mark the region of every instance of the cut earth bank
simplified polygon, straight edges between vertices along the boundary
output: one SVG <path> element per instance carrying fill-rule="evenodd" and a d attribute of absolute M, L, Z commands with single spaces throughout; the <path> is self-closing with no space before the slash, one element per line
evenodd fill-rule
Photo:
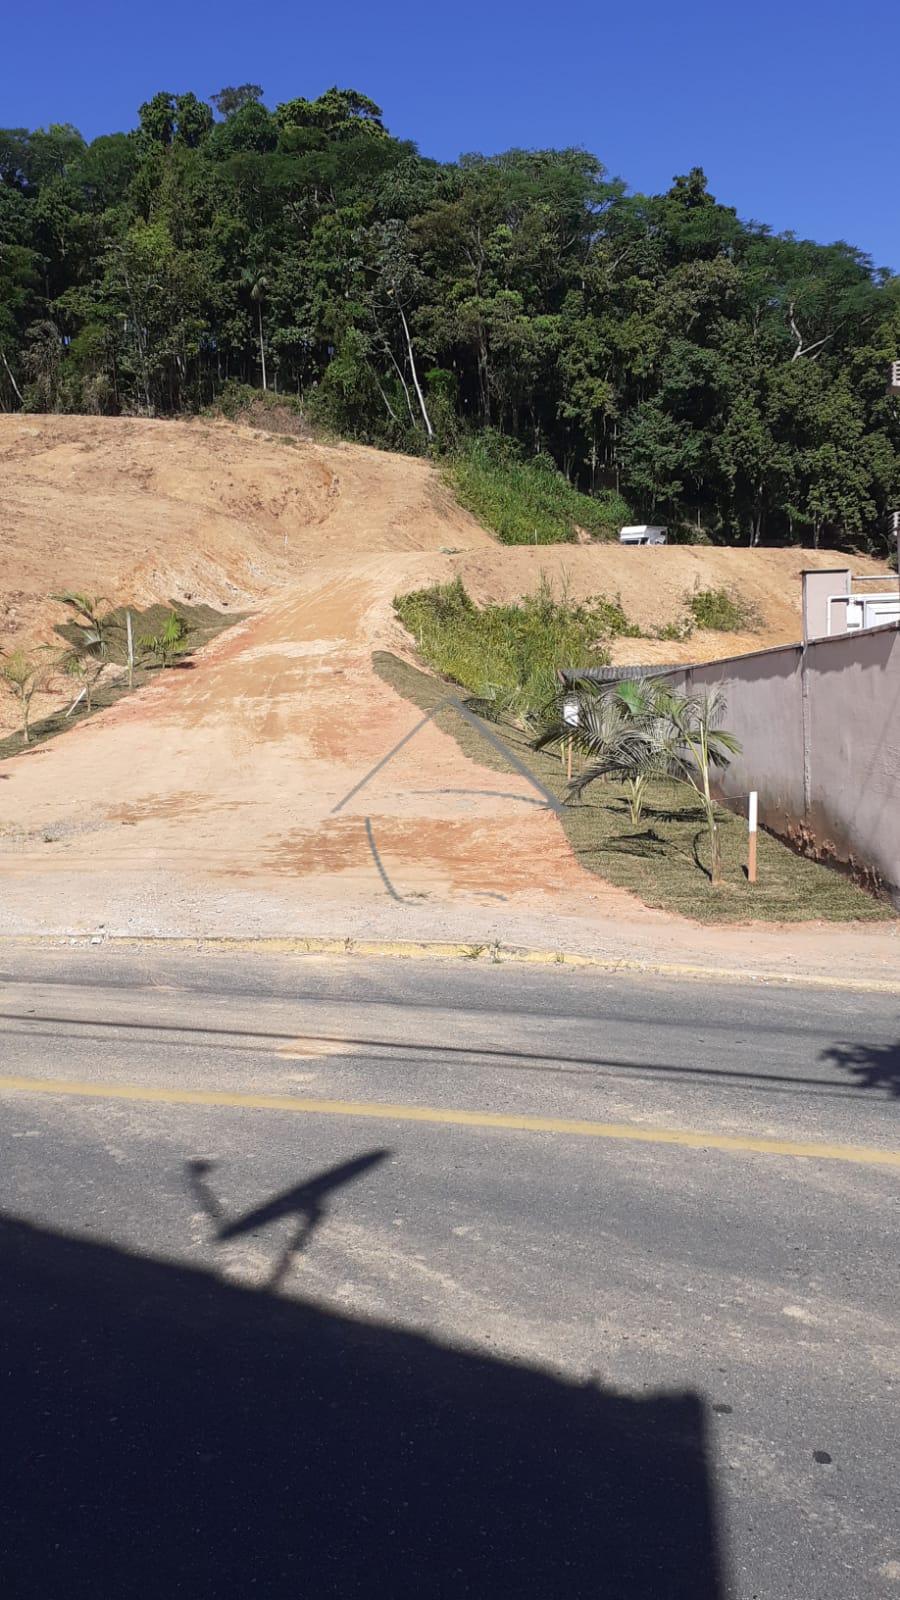
<path fill-rule="evenodd" d="M 392 615 L 394 593 L 460 576 L 476 600 L 515 599 L 547 574 L 574 597 L 619 593 L 628 618 L 650 629 L 677 618 L 684 594 L 694 587 L 736 587 L 763 619 L 752 637 L 707 634 L 663 647 L 668 659 L 707 657 L 789 640 L 799 633 L 799 568 L 842 564 L 835 552 L 588 548 L 503 549 L 454 502 L 428 463 L 351 446 L 295 443 L 226 424 L 19 416 L 0 418 L 0 464 L 4 486 L 0 531 L 0 646 L 48 640 L 61 614 L 46 597 L 62 586 L 102 594 L 108 601 L 205 603 L 248 615 L 197 656 L 190 671 L 160 674 L 152 686 L 0 768 L 0 933 L 10 935 L 313 937 L 453 942 L 477 950 L 499 943 L 622 959 L 894 982 L 900 948 L 892 922 L 875 927 L 705 928 L 647 907 L 580 868 L 555 818 L 525 777 L 497 772 L 464 755 L 455 741 L 430 722 L 379 767 L 420 718 L 374 671 L 372 652 L 385 649 L 410 658 L 410 642 Z M 649 655 L 651 641 L 619 640 L 617 660 Z"/>

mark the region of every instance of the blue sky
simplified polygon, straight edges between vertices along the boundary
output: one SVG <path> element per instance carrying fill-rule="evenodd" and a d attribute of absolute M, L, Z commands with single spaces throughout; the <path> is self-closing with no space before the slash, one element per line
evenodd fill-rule
<path fill-rule="evenodd" d="M 306 0 L 152 0 L 43 0 L 39 7 L 15 7 L 0 37 L 0 124 L 38 126 L 53 120 L 73 122 L 88 136 L 134 125 L 137 105 L 161 88 L 208 95 L 226 83 L 260 82 L 268 105 L 298 94 L 313 96 L 333 83 L 360 89 L 382 104 L 391 131 L 417 140 L 423 152 L 447 160 L 468 149 L 492 152 L 514 145 L 584 145 L 634 188 L 656 191 L 694 164 L 705 167 L 716 196 L 746 217 L 824 241 L 843 238 L 872 254 L 876 264 L 900 269 L 900 0 L 865 0 L 856 6 L 831 0 L 685 0 L 678 6 L 667 0 L 571 0 L 528 8 L 502 0 L 461 0 L 450 7 L 396 0 L 309 5 Z"/>

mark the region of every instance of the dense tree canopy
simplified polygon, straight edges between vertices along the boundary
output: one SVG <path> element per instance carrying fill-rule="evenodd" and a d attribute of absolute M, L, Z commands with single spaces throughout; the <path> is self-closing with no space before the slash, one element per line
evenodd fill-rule
<path fill-rule="evenodd" d="M 267 109 L 259 85 L 243 84 L 210 97 L 160 92 L 140 108 L 138 129 L 85 142 L 72 126 L 0 131 L 0 406 L 6 409 L 171 413 L 210 405 L 230 380 L 303 396 L 313 413 L 342 433 L 402 449 L 452 448 L 465 433 L 489 427 L 511 437 L 525 453 L 549 456 L 583 489 L 620 488 L 639 513 L 725 540 L 826 539 L 885 544 L 887 512 L 900 501 L 900 410 L 885 388 L 886 363 L 900 353 L 900 283 L 847 244 L 817 245 L 742 220 L 710 195 L 703 171 L 694 169 L 661 195 L 630 194 L 583 150 L 523 151 L 438 165 L 386 131 L 380 108 L 360 92 L 336 89 Z"/>

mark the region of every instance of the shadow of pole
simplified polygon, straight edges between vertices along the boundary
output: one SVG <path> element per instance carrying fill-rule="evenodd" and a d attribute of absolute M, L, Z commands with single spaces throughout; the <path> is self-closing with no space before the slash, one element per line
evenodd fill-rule
<path fill-rule="evenodd" d="M 900 1047 L 848 1046 L 822 1052 L 819 1057 L 845 1068 L 851 1065 L 846 1053 L 858 1054 L 859 1082 L 843 1082 L 796 1072 L 755 1071 L 733 1067 L 707 1066 L 600 1055 L 566 1054 L 476 1043 L 469 1045 L 355 1034 L 333 1034 L 319 1031 L 309 1036 L 319 1043 L 340 1046 L 353 1051 L 391 1052 L 396 1065 L 404 1066 L 445 1056 L 460 1056 L 508 1070 L 584 1075 L 625 1073 L 639 1077 L 659 1077 L 714 1082 L 717 1086 L 771 1092 L 809 1092 L 846 1099 L 873 1086 L 889 1086 L 900 1074 L 893 1057 L 900 1054 Z M 162 1034 L 170 1051 L 180 1047 L 193 1048 L 197 1037 L 212 1039 L 220 1052 L 245 1050 L 260 1042 L 290 1043 L 296 1036 L 293 1031 L 240 1029 L 235 1027 L 193 1026 L 184 1022 L 142 1021 L 0 1012 L 6 1035 L 58 1040 L 57 1026 L 72 1027 L 78 1040 L 105 1043 L 112 1031 Z M 405 997 L 404 1007 L 417 1004 Z M 8 1025 L 17 1022 L 25 1025 L 17 1029 Z M 545 1020 L 547 1013 L 535 1013 Z"/>
<path fill-rule="evenodd" d="M 372 826 L 371 819 L 368 815 L 365 819 L 365 832 L 374 863 L 387 893 L 396 902 L 405 904 L 405 897 L 396 890 L 388 874 L 376 845 Z"/>
<path fill-rule="evenodd" d="M 456 711 L 487 743 L 521 774 L 538 793 L 547 808 L 559 814 L 564 810 L 563 804 L 520 757 L 504 743 L 456 696 L 445 697 L 429 710 L 332 808 L 332 815 L 337 814 L 381 771 L 385 768 L 414 737 L 427 726 L 442 709 L 449 707 Z"/>
<path fill-rule="evenodd" d="M 360 1177 L 390 1156 L 389 1149 L 379 1148 L 327 1169 L 314 1177 L 283 1192 L 231 1222 L 225 1222 L 225 1210 L 209 1184 L 209 1176 L 216 1164 L 206 1159 L 193 1159 L 186 1164 L 189 1188 L 202 1209 L 211 1220 L 220 1224 L 216 1234 L 217 1241 L 224 1242 L 258 1231 L 285 1218 L 297 1218 L 297 1225 L 279 1256 L 265 1286 L 271 1290 L 279 1288 L 286 1277 L 296 1255 L 303 1250 L 314 1232 L 327 1215 L 324 1199 L 330 1192 Z"/>

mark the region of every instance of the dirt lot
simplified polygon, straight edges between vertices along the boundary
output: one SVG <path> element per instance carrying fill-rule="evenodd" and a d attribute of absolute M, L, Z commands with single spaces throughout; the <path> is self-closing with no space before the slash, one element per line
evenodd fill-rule
<path fill-rule="evenodd" d="M 380 764 L 416 723 L 414 711 L 372 671 L 372 649 L 407 646 L 390 606 L 396 591 L 461 574 L 477 598 L 516 596 L 549 571 L 575 593 L 617 592 L 636 621 L 662 623 L 694 582 L 744 586 L 765 617 L 751 647 L 797 636 L 796 576 L 808 553 L 593 549 L 504 550 L 449 498 L 434 470 L 422 462 L 353 447 L 290 443 L 225 424 L 70 418 L 0 417 L 0 470 L 3 480 L 0 574 L 0 644 L 46 637 L 60 613 L 45 596 L 66 585 L 100 592 L 112 601 L 181 598 L 255 613 L 201 652 L 190 670 L 174 671 L 61 738 L 3 764 L 0 787 L 0 932 L 113 929 L 140 933 L 388 931 L 408 937 L 491 937 L 582 940 L 602 925 L 674 937 L 673 920 L 585 873 L 526 780 L 485 770 L 431 723 Z M 720 637 L 696 636 L 690 655 L 722 653 Z"/>

